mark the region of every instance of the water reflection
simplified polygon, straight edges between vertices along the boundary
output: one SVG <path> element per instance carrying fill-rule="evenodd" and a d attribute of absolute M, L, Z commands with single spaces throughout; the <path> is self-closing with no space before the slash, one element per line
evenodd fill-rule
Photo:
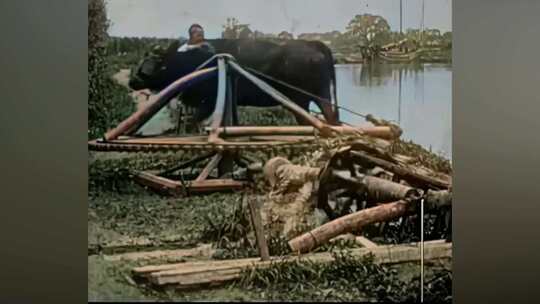
<path fill-rule="evenodd" d="M 438 64 L 357 64 L 353 65 L 336 65 L 336 72 L 338 95 L 338 100 L 341 105 L 363 114 L 370 114 L 398 123 L 404 130 L 403 138 L 412 140 L 436 152 L 451 158 L 451 109 L 452 105 L 451 84 L 452 73 L 450 65 Z M 366 124 L 364 119 L 347 112 L 340 111 L 341 119 L 346 122 L 357 125 Z"/>
<path fill-rule="evenodd" d="M 336 65 L 336 67 L 352 66 L 354 68 L 350 70 L 354 84 L 360 86 L 379 86 L 384 85 L 390 81 L 397 83 L 398 80 L 397 75 L 402 72 L 405 75 L 412 75 L 417 77 L 419 72 L 423 71 L 423 66 L 419 63 L 414 63 L 410 64 L 383 64 L 351 65 Z"/>

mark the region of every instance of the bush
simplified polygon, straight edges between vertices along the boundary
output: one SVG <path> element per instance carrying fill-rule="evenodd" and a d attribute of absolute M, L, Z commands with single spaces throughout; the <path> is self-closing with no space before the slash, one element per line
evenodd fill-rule
<path fill-rule="evenodd" d="M 95 138 L 101 136 L 105 131 L 118 123 L 133 111 L 134 105 L 126 89 L 115 83 L 109 76 L 108 71 L 106 45 L 108 37 L 107 32 L 109 24 L 106 13 L 104 0 L 90 0 L 88 6 L 89 11 L 88 46 L 88 77 L 89 82 L 88 103 L 88 134 L 89 138 Z"/>

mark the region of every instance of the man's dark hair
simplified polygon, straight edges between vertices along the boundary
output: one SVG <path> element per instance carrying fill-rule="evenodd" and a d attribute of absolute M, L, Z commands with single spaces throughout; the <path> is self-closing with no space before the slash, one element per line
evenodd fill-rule
<path fill-rule="evenodd" d="M 198 28 L 202 29 L 204 28 L 200 25 L 196 23 L 194 24 L 193 24 L 189 27 L 188 31 L 190 38 L 192 35 L 192 29 L 194 28 Z"/>

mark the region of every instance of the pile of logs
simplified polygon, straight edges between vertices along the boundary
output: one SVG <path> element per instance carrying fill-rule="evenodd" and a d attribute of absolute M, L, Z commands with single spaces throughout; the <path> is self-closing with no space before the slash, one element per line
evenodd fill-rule
<path fill-rule="evenodd" d="M 409 165 L 404 161 L 406 157 L 393 155 L 386 153 L 375 145 L 364 142 L 358 141 L 356 145 L 348 146 L 336 152 L 320 173 L 318 200 L 318 207 L 326 211 L 332 221 L 296 237 L 289 241 L 289 246 L 294 253 L 303 253 L 308 252 L 327 242 L 338 235 L 354 231 L 360 231 L 365 227 L 375 223 L 391 221 L 417 212 L 420 203 L 424 204 L 425 210 L 439 210 L 445 208 L 449 210 L 451 206 L 452 194 L 450 190 L 451 181 L 450 176 L 425 168 Z M 351 204 L 355 200 L 362 201 L 365 205 L 364 209 L 344 216 L 335 213 L 329 205 L 329 194 L 336 191 Z M 383 172 L 392 177 L 392 180 L 371 175 L 372 172 Z"/>
<path fill-rule="evenodd" d="M 319 263 L 330 263 L 335 259 L 330 252 L 324 252 L 299 256 L 279 257 L 272 257 L 266 261 L 262 261 L 258 258 L 254 258 L 214 261 L 204 261 L 179 263 L 138 267 L 133 269 L 133 273 L 136 278 L 141 279 L 158 286 L 173 286 L 177 288 L 192 288 L 207 285 L 216 285 L 231 281 L 239 278 L 247 271 L 269 267 L 276 263 L 298 261 L 309 261 Z M 411 243 L 413 244 L 372 246 L 350 250 L 351 256 L 359 258 L 368 255 L 373 255 L 374 262 L 380 264 L 392 264 L 419 261 L 420 257 L 419 243 Z M 430 260 L 450 258 L 452 254 L 452 244 L 441 241 L 433 241 L 424 243 L 424 260 Z"/>

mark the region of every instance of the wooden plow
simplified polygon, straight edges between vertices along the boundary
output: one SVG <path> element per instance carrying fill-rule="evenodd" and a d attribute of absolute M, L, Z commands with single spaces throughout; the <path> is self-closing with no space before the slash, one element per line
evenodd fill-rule
<path fill-rule="evenodd" d="M 246 181 L 231 179 L 234 164 L 247 169 L 251 160 L 243 156 L 242 151 L 297 147 L 309 149 L 318 137 L 329 137 L 340 135 L 362 134 L 387 139 L 399 137 L 395 129 L 385 126 L 378 126 L 370 128 L 358 128 L 347 126 L 331 126 L 324 121 L 310 114 L 277 90 L 236 63 L 233 57 L 227 54 L 218 54 L 195 71 L 175 81 L 156 95 L 145 105 L 104 135 L 102 139 L 89 141 L 89 149 L 99 151 L 142 152 L 177 151 L 196 151 L 199 155 L 191 160 L 157 174 L 153 172 L 137 172 L 135 177 L 138 182 L 160 192 L 175 195 L 193 193 L 240 189 L 246 185 Z M 210 125 L 206 130 L 206 134 L 191 136 L 163 136 L 141 137 L 135 135 L 158 111 L 168 104 L 171 99 L 198 83 L 215 77 L 218 77 L 218 94 Z M 273 126 L 269 127 L 253 126 L 238 126 L 235 82 L 234 77 L 245 77 L 261 90 L 276 100 L 285 108 L 310 125 L 304 126 Z M 178 181 L 161 176 L 186 168 L 194 166 L 203 162 L 208 163 L 195 179 Z M 218 172 L 218 179 L 209 179 L 210 175 L 216 168 Z M 216 61 L 218 65 L 209 67 L 209 64 Z"/>

